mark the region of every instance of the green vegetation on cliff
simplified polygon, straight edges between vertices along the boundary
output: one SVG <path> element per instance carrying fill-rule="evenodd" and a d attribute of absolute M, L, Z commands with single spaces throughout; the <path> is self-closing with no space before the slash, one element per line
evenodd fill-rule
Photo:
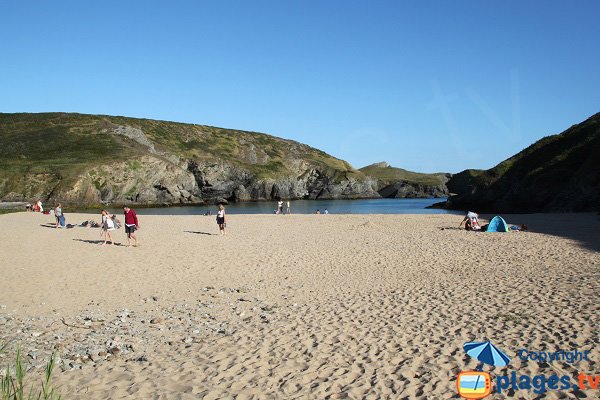
<path fill-rule="evenodd" d="M 187 174 L 199 181 L 198 193 L 194 193 L 196 200 L 201 199 L 205 187 L 214 187 L 216 183 L 207 181 L 207 168 L 212 164 L 219 165 L 208 172 L 223 175 L 223 181 L 216 182 L 221 186 L 231 172 L 236 170 L 236 184 L 251 186 L 256 182 L 296 177 L 308 171 L 314 171 L 326 185 L 347 180 L 365 181 L 365 176 L 346 162 L 335 158 L 319 150 L 297 142 L 259 133 L 190 124 L 112 116 L 65 113 L 28 113 L 0 114 L 0 200 L 26 200 L 39 196 L 46 198 L 82 200 L 86 202 L 115 199 L 127 195 L 135 201 L 148 186 L 172 194 L 172 187 L 185 187 L 193 192 L 193 184 L 175 182 L 174 174 Z M 120 178 L 110 171 L 121 171 L 130 179 L 140 179 L 137 183 L 118 182 Z M 188 166 L 189 161 L 202 166 L 192 171 Z M 165 172 L 159 176 L 151 174 L 162 168 Z M 173 184 L 170 188 L 163 180 Z M 114 194 L 114 190 L 126 192 Z"/>
<path fill-rule="evenodd" d="M 546 137 L 489 170 L 467 170 L 453 176 L 447 184 L 449 190 L 457 195 L 450 198 L 446 206 L 450 208 L 497 212 L 575 211 L 599 210 L 600 206 L 600 164 L 598 158 L 600 154 L 600 112 L 581 123 L 573 126 L 562 133 Z"/>
<path fill-rule="evenodd" d="M 447 181 L 447 173 L 421 173 L 409 171 L 401 168 L 391 166 L 384 162 L 376 163 L 358 169 L 366 175 L 371 176 L 386 184 L 402 181 L 413 184 L 433 186 L 442 185 Z"/>

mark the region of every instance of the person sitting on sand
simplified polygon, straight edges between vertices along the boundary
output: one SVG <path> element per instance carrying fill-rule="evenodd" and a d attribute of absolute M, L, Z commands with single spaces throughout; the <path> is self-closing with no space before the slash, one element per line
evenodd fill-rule
<path fill-rule="evenodd" d="M 112 238 L 111 233 L 114 229 L 114 224 L 112 219 L 107 211 L 103 209 L 101 212 L 102 223 L 101 228 L 102 226 L 101 234 L 104 238 L 104 243 L 101 245 L 106 245 L 109 240 L 113 246 L 114 242 Z"/>
<path fill-rule="evenodd" d="M 131 239 L 134 238 L 134 246 L 137 247 L 138 245 L 137 238 L 135 234 L 136 230 L 140 229 L 138 219 L 135 211 L 127 206 L 124 206 L 125 226 L 125 231 L 127 235 L 128 244 L 127 247 L 131 247 Z"/>
<path fill-rule="evenodd" d="M 465 224 L 465 229 L 469 231 L 481 230 L 481 228 L 478 221 L 478 214 L 470 211 L 468 211 L 468 212 L 464 218 L 459 225 L 459 228 L 462 227 L 463 223 Z"/>
<path fill-rule="evenodd" d="M 510 228 L 511 231 L 524 231 L 528 229 L 528 226 L 524 224 L 522 224 L 519 226 L 511 225 Z"/>
<path fill-rule="evenodd" d="M 321 214 L 320 209 L 317 209 L 315 213 L 316 214 Z"/>
<path fill-rule="evenodd" d="M 37 199 L 39 200 L 34 204 L 33 211 L 36 212 L 43 212 L 42 202 L 41 199 Z"/>
<path fill-rule="evenodd" d="M 226 219 L 225 208 L 223 204 L 219 204 L 218 209 L 216 220 L 219 228 L 220 232 L 221 235 L 225 235 Z"/>

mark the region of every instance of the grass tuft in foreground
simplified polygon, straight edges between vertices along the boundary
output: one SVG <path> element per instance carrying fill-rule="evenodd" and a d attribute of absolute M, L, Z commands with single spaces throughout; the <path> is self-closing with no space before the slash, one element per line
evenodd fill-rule
<path fill-rule="evenodd" d="M 55 355 L 52 354 L 46 367 L 43 381 L 41 383 L 41 389 L 26 388 L 24 383 L 25 373 L 22 363 L 21 351 L 17 348 L 17 352 L 14 367 L 8 365 L 4 371 L 0 373 L 0 400 L 60 400 L 61 397 L 52 385 L 51 380 L 53 370 L 55 366 Z M 8 345 L 4 344 L 0 349 L 0 353 L 4 353 Z M 10 372 L 14 369 L 14 375 Z"/>

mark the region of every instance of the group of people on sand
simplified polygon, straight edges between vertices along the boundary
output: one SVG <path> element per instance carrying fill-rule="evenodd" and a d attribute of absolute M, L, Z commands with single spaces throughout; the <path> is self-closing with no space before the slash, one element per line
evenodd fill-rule
<path fill-rule="evenodd" d="M 99 224 L 94 221 L 86 221 L 80 226 L 95 227 L 101 227 L 101 236 L 105 240 L 101 245 L 111 244 L 115 244 L 112 236 L 112 232 L 121 227 L 121 222 L 117 219 L 115 215 L 111 215 L 107 210 L 103 209 L 101 212 L 101 222 Z M 138 245 L 137 239 L 135 231 L 139 229 L 139 222 L 135 211 L 128 206 L 124 206 L 125 231 L 127 236 L 127 247 L 131 247 L 132 238 L 134 242 L 134 246 Z M 57 204 L 54 209 L 44 212 L 41 200 L 38 200 L 33 207 L 29 204 L 25 205 L 28 212 L 40 212 L 46 214 L 52 214 L 55 218 L 55 228 L 60 228 L 73 227 L 73 225 L 67 225 L 61 202 Z"/>
<path fill-rule="evenodd" d="M 284 212 L 284 201 L 280 198 L 277 203 L 277 206 L 275 210 L 274 209 L 274 214 L 278 215 L 283 214 L 287 214 L 291 214 L 291 207 L 290 200 L 286 200 L 286 209 L 285 213 Z M 320 209 L 317 209 L 314 214 L 329 214 L 329 213 L 328 209 L 324 209 L 322 213 Z"/>
<path fill-rule="evenodd" d="M 101 227 L 101 236 L 104 240 L 103 245 L 111 244 L 115 245 L 112 232 L 121 228 L 121 222 L 115 215 L 111 215 L 106 209 L 101 209 L 101 220 L 100 224 L 94 221 L 86 221 L 80 226 L 93 227 Z M 125 232 L 127 236 L 127 247 L 131 247 L 133 239 L 134 246 L 138 246 L 137 237 L 135 233 L 140 227 L 138 218 L 136 212 L 128 206 L 123 206 Z M 67 228 L 65 216 L 62 208 L 62 204 L 58 203 L 54 209 L 44 212 L 42 202 L 40 198 L 34 205 L 26 204 L 26 212 L 40 212 L 46 214 L 53 214 L 55 218 L 55 228 Z M 216 219 L 217 224 L 221 235 L 225 235 L 226 221 L 226 216 L 224 204 L 219 204 Z M 209 211 L 206 215 L 212 215 Z M 288 213 L 289 211 L 289 201 L 288 203 Z M 68 227 L 74 227 L 70 224 Z"/>
<path fill-rule="evenodd" d="M 284 208 L 284 202 L 281 198 L 277 203 L 277 206 L 274 212 L 275 215 L 284 214 L 291 214 L 291 205 L 289 200 L 286 201 L 286 212 L 284 213 L 283 206 Z"/>
<path fill-rule="evenodd" d="M 121 222 L 117 219 L 115 215 L 110 215 L 107 210 L 103 209 L 101 212 L 101 235 L 104 239 L 104 243 L 101 245 L 106 245 L 110 241 L 111 245 L 115 245 L 111 232 L 121 227 Z M 131 240 L 134 239 L 134 246 L 138 247 L 137 235 L 136 237 L 135 231 L 139 229 L 139 223 L 136 212 L 128 206 L 124 206 L 125 232 L 127 236 L 127 247 L 131 247 Z"/>
<path fill-rule="evenodd" d="M 41 199 L 37 199 L 39 200 L 33 204 L 33 205 L 29 203 L 25 206 L 27 212 L 39 212 L 44 213 L 43 206 Z"/>
<path fill-rule="evenodd" d="M 41 199 L 40 199 L 32 205 L 28 203 L 25 207 L 27 212 L 39 212 L 45 214 L 52 214 L 55 218 L 55 228 L 67 228 L 65 216 L 63 212 L 61 203 L 57 203 L 54 209 L 44 211 L 43 205 Z"/>
<path fill-rule="evenodd" d="M 488 224 L 481 226 L 479 222 L 479 215 L 476 213 L 469 210 L 459 225 L 461 229 L 464 223 L 464 229 L 468 231 L 476 231 L 483 232 L 487 231 Z M 512 225 L 508 228 L 512 231 L 524 231 L 528 229 L 528 225 L 522 224 L 518 226 Z"/>

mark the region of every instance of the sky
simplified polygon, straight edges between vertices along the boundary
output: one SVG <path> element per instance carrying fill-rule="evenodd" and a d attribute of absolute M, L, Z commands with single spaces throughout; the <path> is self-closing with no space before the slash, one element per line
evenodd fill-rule
<path fill-rule="evenodd" d="M 24 1 L 0 0 L 0 112 L 41 112 L 54 111 L 117 115 L 194 123 L 261 132 L 306 143 L 359 167 L 381 161 L 410 170 L 425 172 L 458 172 L 467 168 L 489 168 L 545 136 L 556 134 L 600 111 L 600 38 L 600 1 L 431 1 L 334 0 L 142 1 Z"/>

